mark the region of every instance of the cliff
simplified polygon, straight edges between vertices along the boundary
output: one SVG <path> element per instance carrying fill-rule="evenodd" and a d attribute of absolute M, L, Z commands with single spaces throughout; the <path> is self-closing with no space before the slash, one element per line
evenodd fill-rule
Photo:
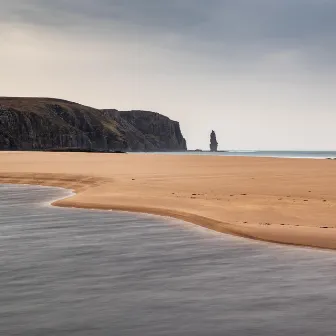
<path fill-rule="evenodd" d="M 186 150 L 186 143 L 180 130 L 179 123 L 157 113 L 144 111 L 134 111 L 100 110 L 63 100 L 48 98 L 16 98 L 0 97 L 0 150 L 46 150 L 68 148 L 74 148 L 87 150 L 108 151 L 122 150 L 129 151 L 171 151 Z"/>
<path fill-rule="evenodd" d="M 126 142 L 131 145 L 132 150 L 143 150 L 150 151 L 175 149 L 176 150 L 187 150 L 186 142 L 182 135 L 179 124 L 178 122 L 170 120 L 169 118 L 158 113 L 146 111 L 127 111 L 107 110 L 103 110 L 104 116 L 115 121 L 122 127 L 117 129 L 122 135 Z"/>

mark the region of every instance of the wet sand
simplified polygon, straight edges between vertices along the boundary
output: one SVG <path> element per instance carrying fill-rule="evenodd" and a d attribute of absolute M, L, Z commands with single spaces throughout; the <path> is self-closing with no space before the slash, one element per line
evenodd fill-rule
<path fill-rule="evenodd" d="M 330 249 L 336 249 L 336 162 L 331 160 L 255 158 L 183 155 L 108 154 L 73 153 L 7 152 L 0 152 L 0 183 L 25 184 L 33 184 L 62 187 L 74 190 L 77 195 L 55 202 L 55 206 L 123 210 L 156 214 L 182 219 L 217 231 L 265 241 Z"/>

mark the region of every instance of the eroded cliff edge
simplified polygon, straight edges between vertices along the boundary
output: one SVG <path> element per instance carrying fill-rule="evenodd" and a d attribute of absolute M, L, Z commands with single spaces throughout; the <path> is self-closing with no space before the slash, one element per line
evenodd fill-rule
<path fill-rule="evenodd" d="M 158 113 L 146 111 L 131 111 L 101 110 L 81 105 L 73 102 L 50 98 L 24 98 L 0 97 L 0 150 L 46 150 L 72 148 L 87 150 L 108 151 L 122 150 L 127 151 L 181 151 L 186 150 L 186 142 L 181 132 L 179 123 L 168 118 Z"/>

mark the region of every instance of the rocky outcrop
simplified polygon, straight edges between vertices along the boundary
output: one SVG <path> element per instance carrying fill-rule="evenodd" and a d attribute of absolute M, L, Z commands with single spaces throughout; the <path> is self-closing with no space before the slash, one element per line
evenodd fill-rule
<path fill-rule="evenodd" d="M 107 110 L 103 110 L 105 117 L 113 119 L 121 126 L 118 130 L 126 140 L 132 150 L 144 151 L 164 151 L 173 149 L 178 150 L 187 150 L 186 142 L 182 135 L 179 124 L 178 122 L 170 120 L 169 118 L 158 113 L 146 111 L 127 111 Z"/>
<path fill-rule="evenodd" d="M 210 151 L 215 152 L 217 151 L 218 147 L 218 143 L 217 141 L 215 132 L 212 130 L 210 137 Z"/>
<path fill-rule="evenodd" d="M 179 123 L 157 113 L 144 111 L 138 111 L 120 112 L 116 110 L 100 110 L 63 100 L 47 98 L 10 98 L 2 97 L 0 101 L 0 150 L 42 150 L 68 148 L 73 148 L 103 151 L 175 151 L 186 150 L 186 143 L 180 131 Z"/>

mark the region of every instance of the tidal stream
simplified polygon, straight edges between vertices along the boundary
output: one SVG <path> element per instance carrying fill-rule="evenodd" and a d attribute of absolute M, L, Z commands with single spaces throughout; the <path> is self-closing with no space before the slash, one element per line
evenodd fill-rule
<path fill-rule="evenodd" d="M 281 335 L 330 336 L 336 334 L 336 252 L 281 246 L 256 242 L 217 233 L 180 221 L 141 214 L 56 208 L 47 204 L 51 200 L 64 197 L 70 193 L 61 189 L 40 187 L 0 185 L 0 335 L 49 336 L 55 335 L 102 336 L 116 335 L 153 336 L 167 335 L 202 336 L 272 336 Z"/>

